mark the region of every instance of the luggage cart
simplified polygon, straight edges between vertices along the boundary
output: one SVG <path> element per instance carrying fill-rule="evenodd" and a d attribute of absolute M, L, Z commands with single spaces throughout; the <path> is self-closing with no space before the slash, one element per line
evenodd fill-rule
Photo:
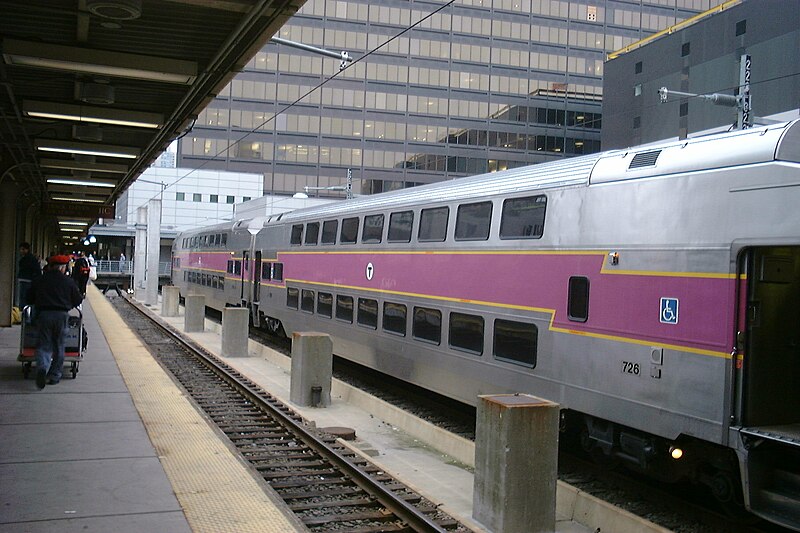
<path fill-rule="evenodd" d="M 82 313 L 81 309 L 73 308 L 69 313 L 65 338 L 65 351 L 64 366 L 69 365 L 72 378 L 75 379 L 79 370 L 80 363 L 83 359 L 83 353 L 86 343 L 86 334 L 82 322 Z M 32 319 L 34 311 L 29 305 L 23 308 L 20 346 L 20 350 L 17 360 L 22 363 L 23 376 L 27 379 L 36 360 L 35 353 L 38 340 L 38 330 Z"/>

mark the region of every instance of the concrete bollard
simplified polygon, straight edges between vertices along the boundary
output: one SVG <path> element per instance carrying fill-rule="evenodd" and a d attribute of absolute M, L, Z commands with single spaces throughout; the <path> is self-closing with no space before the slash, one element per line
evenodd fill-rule
<path fill-rule="evenodd" d="M 475 448 L 475 468 L 473 502 L 473 517 L 494 533 L 539 533 L 555 531 L 555 516 L 558 449 L 559 405 L 555 403 L 528 395 L 479 395 Z"/>
<path fill-rule="evenodd" d="M 184 330 L 187 332 L 200 332 L 204 331 L 205 310 L 205 299 L 204 295 L 187 295 L 185 298 L 185 313 Z"/>
<path fill-rule="evenodd" d="M 325 407 L 331 404 L 332 352 L 332 340 L 328 334 L 314 332 L 294 332 L 292 338 L 290 401 L 299 406 Z"/>
<path fill-rule="evenodd" d="M 179 287 L 173 286 L 164 286 L 162 289 L 162 309 L 161 314 L 165 317 L 175 317 L 179 315 L 179 303 L 180 291 Z"/>
<path fill-rule="evenodd" d="M 223 310 L 222 318 L 221 351 L 222 356 L 233 357 L 244 357 L 248 356 L 249 322 L 249 309 L 245 308 L 226 307 Z"/>

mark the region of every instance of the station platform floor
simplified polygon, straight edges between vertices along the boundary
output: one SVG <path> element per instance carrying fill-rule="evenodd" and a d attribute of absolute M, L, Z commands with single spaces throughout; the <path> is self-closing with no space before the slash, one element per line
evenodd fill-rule
<path fill-rule="evenodd" d="M 38 390 L 33 379 L 23 379 L 21 364 L 15 360 L 19 350 L 20 326 L 0 329 L 0 532 L 91 531 L 143 532 L 224 531 L 258 531 L 288 533 L 305 529 L 263 482 L 232 451 L 223 435 L 209 426 L 114 311 L 106 298 L 94 287 L 90 287 L 82 310 L 90 342 L 76 380 L 65 377 L 60 383 Z M 408 416 L 341 383 L 333 383 L 333 404 L 327 409 L 294 408 L 319 426 L 347 426 L 357 430 L 353 447 L 479 533 L 486 530 L 471 519 L 472 495 L 471 444 L 408 420 Z M 562 533 L 667 531 L 559 482 L 556 531 Z M 289 405 L 290 359 L 251 342 L 249 358 L 227 358 L 227 362 Z M 206 320 L 205 332 L 187 334 L 213 353 L 221 352 L 220 325 Z M 160 318 L 182 332 L 184 317 Z M 158 316 L 160 305 L 151 309 Z"/>

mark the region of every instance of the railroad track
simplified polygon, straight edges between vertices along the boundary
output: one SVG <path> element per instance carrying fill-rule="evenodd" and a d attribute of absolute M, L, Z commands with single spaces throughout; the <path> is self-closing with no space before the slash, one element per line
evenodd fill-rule
<path fill-rule="evenodd" d="M 313 532 L 346 532 L 360 533 L 383 532 L 469 532 L 467 528 L 438 509 L 435 505 L 336 441 L 335 437 L 315 430 L 287 406 L 206 350 L 183 338 L 175 331 L 151 319 L 146 310 L 124 298 L 114 298 L 114 304 L 121 316 L 142 339 L 162 365 L 180 382 L 201 410 L 217 425 L 242 455 L 287 504 L 303 523 Z"/>

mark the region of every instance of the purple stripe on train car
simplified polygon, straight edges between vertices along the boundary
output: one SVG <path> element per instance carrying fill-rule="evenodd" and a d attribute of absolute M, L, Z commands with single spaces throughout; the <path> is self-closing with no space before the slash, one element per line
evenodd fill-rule
<path fill-rule="evenodd" d="M 234 258 L 228 253 L 214 253 L 192 252 L 183 252 L 179 254 L 182 262 L 181 268 L 185 269 L 190 268 L 212 270 L 223 272 L 227 272 L 227 262 Z M 241 257 L 237 259 L 241 260 Z"/>
<path fill-rule="evenodd" d="M 732 342 L 735 299 L 735 279 L 611 274 L 600 274 L 604 257 L 600 254 L 512 255 L 508 254 L 281 254 L 287 279 L 414 294 L 486 302 L 494 305 L 531 307 L 556 310 L 552 326 L 575 331 L 625 337 L 660 344 L 676 344 L 697 349 L 727 353 Z M 571 322 L 567 316 L 567 289 L 569 276 L 584 276 L 590 279 L 591 298 L 588 323 Z M 680 302 L 678 324 L 665 324 L 660 319 L 660 298 L 676 298 Z M 373 279 L 367 280 L 367 264 L 372 264 Z"/>

